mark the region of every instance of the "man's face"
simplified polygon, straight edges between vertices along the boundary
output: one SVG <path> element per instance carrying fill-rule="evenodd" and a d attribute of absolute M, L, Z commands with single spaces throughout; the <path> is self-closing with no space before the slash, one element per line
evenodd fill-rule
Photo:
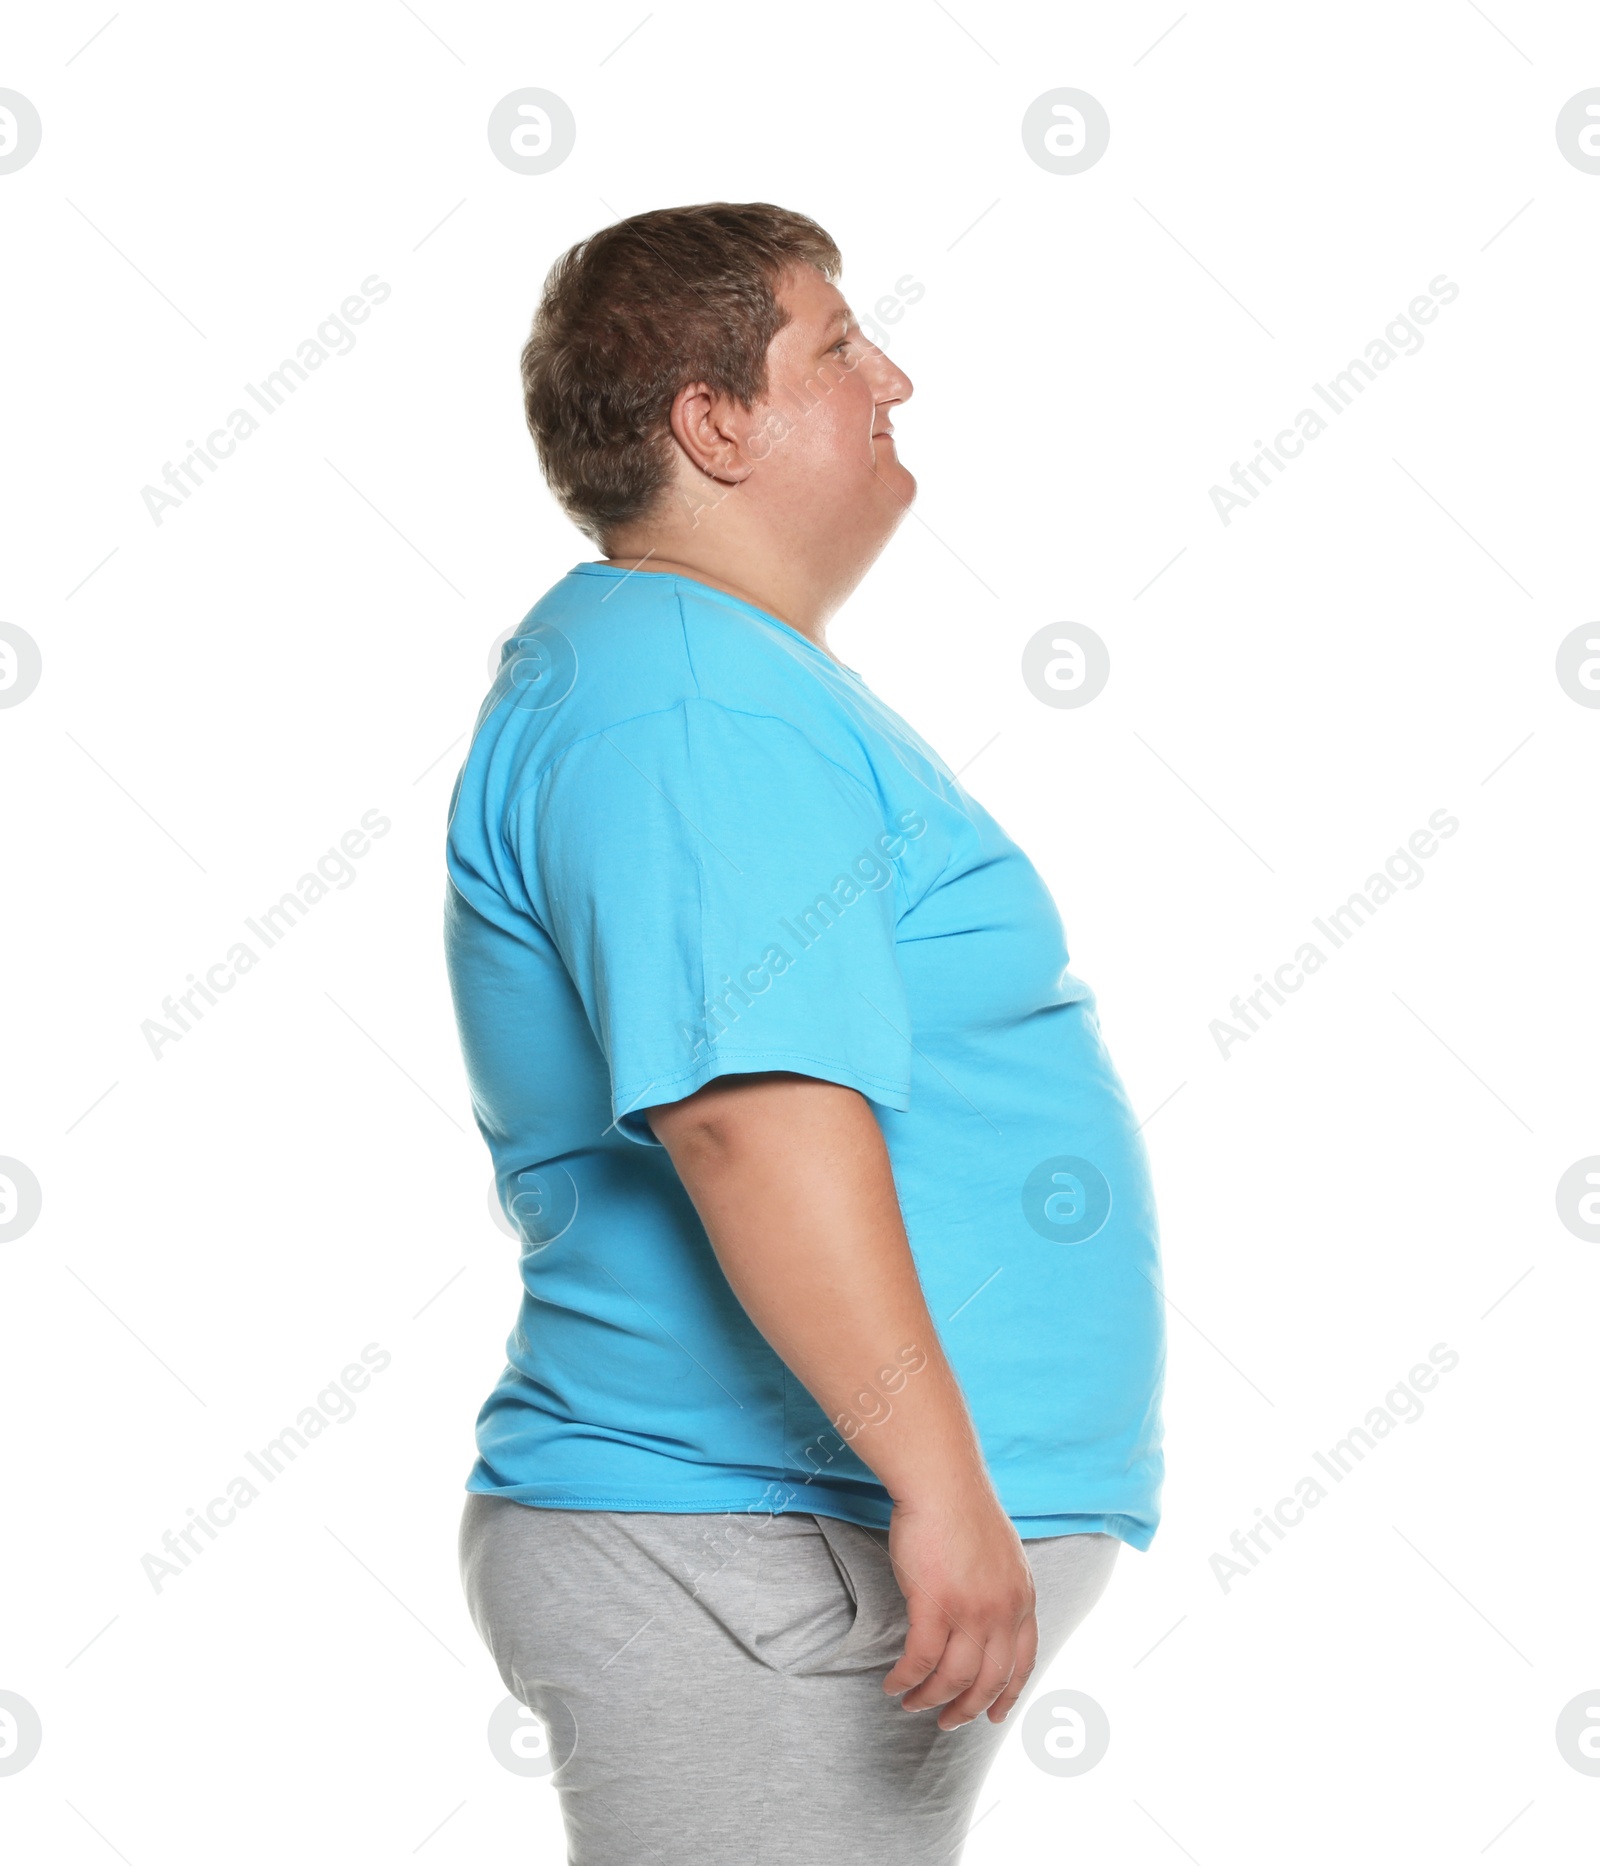
<path fill-rule="evenodd" d="M 915 479 L 899 460 L 890 415 L 913 394 L 910 379 L 862 333 L 840 291 L 811 266 L 802 266 L 789 273 L 776 296 L 790 318 L 769 347 L 767 397 L 752 413 L 744 452 L 757 463 L 742 491 L 768 508 L 788 535 L 828 549 L 840 562 L 871 562 L 901 520 L 917 490 Z"/>

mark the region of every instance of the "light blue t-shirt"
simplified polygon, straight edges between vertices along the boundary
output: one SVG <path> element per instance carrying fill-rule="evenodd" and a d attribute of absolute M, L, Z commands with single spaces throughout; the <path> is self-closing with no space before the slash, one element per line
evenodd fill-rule
<path fill-rule="evenodd" d="M 999 1497 L 1023 1537 L 1102 1529 L 1144 1549 L 1158 1524 L 1164 1336 L 1156 1221 L 1144 1146 L 1099 1030 L 1093 993 L 1072 974 L 1057 908 L 1033 866 L 930 748 L 854 674 L 781 620 L 693 579 L 582 562 L 550 589 L 506 646 L 452 799 L 447 851 L 446 954 L 474 1108 L 520 1248 L 521 1305 L 503 1373 L 480 1413 L 469 1488 L 548 1507 L 677 1512 L 794 1509 L 886 1527 L 889 1498 L 854 1447 L 922 1369 L 927 1344 L 909 1342 L 865 1384 L 851 1411 L 830 1422 L 745 1315 L 645 1110 L 729 1074 L 784 1070 L 850 1086 L 868 1099 L 883 1129 L 916 1266 L 939 1336 L 966 1396 Z"/>

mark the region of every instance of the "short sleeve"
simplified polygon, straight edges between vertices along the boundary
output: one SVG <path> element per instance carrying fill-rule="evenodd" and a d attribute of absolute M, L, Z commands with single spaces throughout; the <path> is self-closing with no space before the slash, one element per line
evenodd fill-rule
<path fill-rule="evenodd" d="M 681 1099 L 720 1075 L 783 1070 L 846 1085 L 891 1110 L 909 1107 L 911 1032 L 896 948 L 898 868 L 908 837 L 866 781 L 822 754 L 794 725 L 692 699 L 669 710 L 620 723 L 565 749 L 514 813 L 509 833 L 530 897 L 576 988 L 609 1068 L 614 1119 L 629 1139 L 656 1145 L 642 1110 Z"/>

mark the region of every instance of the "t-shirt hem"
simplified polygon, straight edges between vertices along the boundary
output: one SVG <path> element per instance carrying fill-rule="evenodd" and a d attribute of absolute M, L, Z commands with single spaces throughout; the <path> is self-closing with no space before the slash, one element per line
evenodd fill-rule
<path fill-rule="evenodd" d="M 617 1094 L 612 1109 L 619 1131 L 629 1138 L 657 1145 L 644 1118 L 644 1107 L 679 1101 L 714 1080 L 731 1075 L 781 1071 L 805 1075 L 855 1089 L 869 1099 L 900 1113 L 910 1109 L 909 1083 L 894 1081 L 828 1058 L 794 1050 L 721 1051 L 691 1069 L 646 1084 L 631 1095 Z"/>
<path fill-rule="evenodd" d="M 484 1486 L 469 1479 L 464 1488 L 470 1493 L 497 1496 L 530 1508 L 651 1514 L 813 1514 L 867 1528 L 887 1530 L 890 1519 L 889 1505 L 870 1498 L 852 1498 L 805 1483 L 774 1478 L 757 1493 L 747 1488 L 692 1497 L 597 1493 L 552 1490 L 543 1485 Z M 1108 1533 L 1141 1553 L 1151 1546 L 1157 1522 L 1124 1513 L 1087 1511 L 1043 1514 L 1010 1514 L 1020 1540 L 1040 1540 L 1078 1533 Z M 787 1493 L 775 1500 L 774 1491 Z"/>
<path fill-rule="evenodd" d="M 1156 1523 L 1121 1513 L 1070 1512 L 1062 1514 L 1022 1516 L 1012 1514 L 1011 1519 L 1021 1540 L 1025 1541 L 1078 1533 L 1104 1533 L 1112 1536 L 1140 1552 L 1146 1552 L 1154 1539 Z"/>

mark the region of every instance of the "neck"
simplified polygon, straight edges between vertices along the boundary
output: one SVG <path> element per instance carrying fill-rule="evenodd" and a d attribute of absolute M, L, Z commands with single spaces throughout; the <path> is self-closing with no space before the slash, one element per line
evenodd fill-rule
<path fill-rule="evenodd" d="M 773 615 L 827 651 L 825 627 L 844 596 L 822 588 L 780 550 L 748 551 L 710 550 L 690 537 L 643 536 L 631 533 L 612 539 L 604 562 L 634 572 L 680 575 L 697 580 Z"/>

